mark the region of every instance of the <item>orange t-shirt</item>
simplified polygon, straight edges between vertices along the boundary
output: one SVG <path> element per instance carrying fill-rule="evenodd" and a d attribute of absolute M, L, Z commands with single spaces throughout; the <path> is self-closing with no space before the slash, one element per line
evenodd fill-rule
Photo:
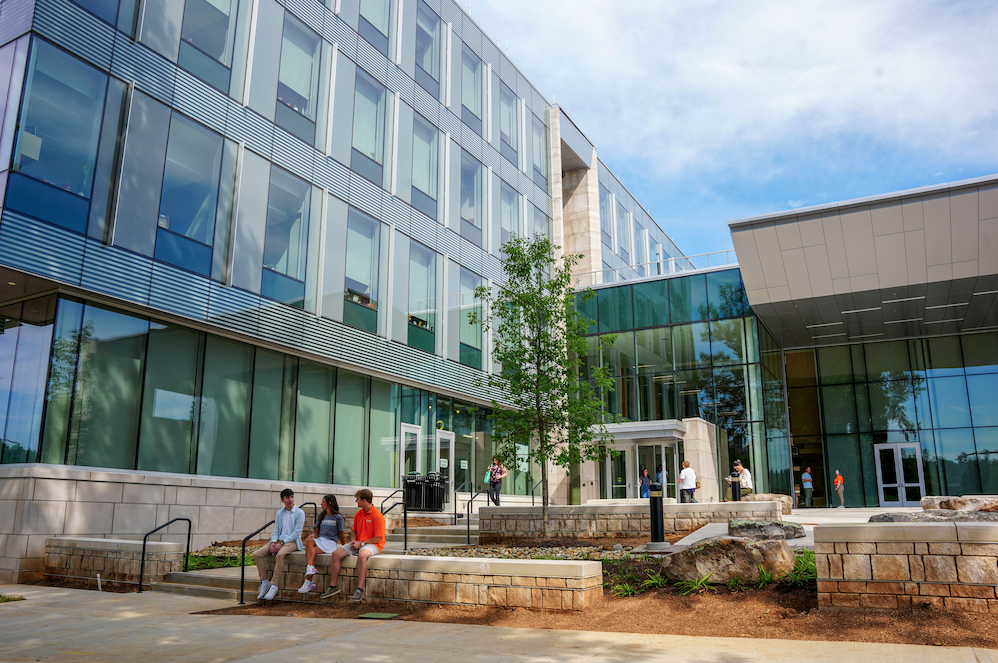
<path fill-rule="evenodd" d="M 840 474 L 835 476 L 834 482 L 834 486 L 838 486 L 844 483 L 844 477 Z"/>
<path fill-rule="evenodd" d="M 385 545 L 385 521 L 384 517 L 378 509 L 372 506 L 370 510 L 366 512 L 361 508 L 356 512 L 353 524 L 353 529 L 356 534 L 356 540 L 361 541 L 376 537 L 381 537 L 381 541 L 376 544 L 380 553 Z"/>

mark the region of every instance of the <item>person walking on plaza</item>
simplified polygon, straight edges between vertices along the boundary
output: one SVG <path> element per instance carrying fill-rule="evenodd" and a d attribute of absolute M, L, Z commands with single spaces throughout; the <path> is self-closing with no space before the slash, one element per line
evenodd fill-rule
<path fill-rule="evenodd" d="M 337 542 L 342 546 L 345 541 L 345 520 L 338 510 L 338 503 L 334 495 L 323 496 L 321 503 L 322 512 L 314 526 L 314 531 L 305 541 L 306 562 L 307 562 L 304 582 L 298 592 L 303 594 L 316 590 L 316 584 L 312 579 L 318 572 L 315 566 L 315 560 L 319 552 L 331 554 L 337 549 Z M 338 588 L 331 593 L 324 592 L 323 597 L 328 593 L 330 597 L 340 592 Z M 330 590 L 334 589 L 331 584 Z"/>
<path fill-rule="evenodd" d="M 650 490 L 651 480 L 648 469 L 644 467 L 639 478 L 640 496 L 642 498 L 650 498 Z"/>
<path fill-rule="evenodd" d="M 502 487 L 502 479 L 507 476 L 507 469 L 500 463 L 498 458 L 494 456 L 493 463 L 489 469 L 489 491 L 488 495 L 490 500 L 494 505 L 499 506 L 499 497 Z"/>
<path fill-rule="evenodd" d="M 683 468 L 678 477 L 681 502 L 686 503 L 695 503 L 694 495 L 697 485 L 696 475 L 689 461 L 683 461 L 682 466 Z"/>
<path fill-rule="evenodd" d="M 813 487 L 813 481 L 810 467 L 806 467 L 805 470 L 801 476 L 802 485 L 805 496 L 805 505 L 808 509 L 812 507 Z"/>
<path fill-rule="evenodd" d="M 844 508 L 844 477 L 841 475 L 839 470 L 835 470 L 834 487 L 838 497 L 839 503 L 839 508 Z"/>
<path fill-rule="evenodd" d="M 373 494 L 368 488 L 356 491 L 355 498 L 358 509 L 355 515 L 351 535 L 351 542 L 345 546 L 336 549 L 331 555 L 330 578 L 330 587 L 319 598 L 328 598 L 339 593 L 338 578 L 342 561 L 346 557 L 352 555 L 358 557 L 357 571 L 358 585 L 350 600 L 357 602 L 363 600 L 369 558 L 382 552 L 385 544 L 385 520 L 383 514 L 372 504 Z"/>
<path fill-rule="evenodd" d="M 753 485 L 751 475 L 748 469 L 743 466 L 740 460 L 736 459 L 733 464 L 733 470 L 739 474 L 740 495 L 744 496 L 752 493 Z M 729 485 L 726 492 L 725 501 L 732 501 L 732 490 L 731 485 L 732 481 L 732 477 L 724 477 Z"/>
<path fill-rule="evenodd" d="M 284 506 L 276 512 L 274 529 L 269 544 L 261 547 L 253 553 L 253 559 L 261 581 L 260 589 L 257 600 L 274 600 L 279 590 L 279 584 L 287 555 L 303 548 L 301 537 L 305 519 L 305 513 L 294 504 L 294 492 L 290 489 L 283 489 L 279 495 Z M 267 562 L 268 554 L 276 557 L 272 579 L 268 579 Z"/>

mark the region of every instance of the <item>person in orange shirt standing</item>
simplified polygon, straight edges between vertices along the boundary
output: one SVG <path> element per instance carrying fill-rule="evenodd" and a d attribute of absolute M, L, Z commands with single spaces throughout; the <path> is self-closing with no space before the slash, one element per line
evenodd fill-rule
<path fill-rule="evenodd" d="M 355 515 L 351 535 L 351 542 L 345 546 L 338 548 L 331 554 L 331 590 L 327 591 L 330 597 L 339 593 L 338 584 L 338 577 L 342 560 L 349 555 L 358 556 L 357 574 L 358 578 L 358 586 L 351 598 L 355 603 L 363 600 L 369 558 L 380 553 L 383 549 L 385 542 L 385 520 L 383 514 L 372 504 L 373 494 L 368 488 L 356 491 L 355 498 L 358 509 Z M 322 598 L 327 598 L 325 593 Z"/>
<path fill-rule="evenodd" d="M 834 489 L 836 491 L 840 503 L 838 508 L 844 508 L 844 477 L 840 474 L 839 470 L 835 470 Z"/>

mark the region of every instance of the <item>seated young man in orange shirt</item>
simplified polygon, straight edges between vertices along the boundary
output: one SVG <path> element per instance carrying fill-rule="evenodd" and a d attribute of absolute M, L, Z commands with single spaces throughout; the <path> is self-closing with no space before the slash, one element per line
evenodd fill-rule
<path fill-rule="evenodd" d="M 340 593 L 338 586 L 338 577 L 342 560 L 350 554 L 358 557 L 357 575 L 358 579 L 358 586 L 352 597 L 352 601 L 359 602 L 363 599 L 369 558 L 380 553 L 383 549 L 385 542 L 385 518 L 372 502 L 374 496 L 369 489 L 361 489 L 354 495 L 358 510 L 355 515 L 351 535 L 351 543 L 336 549 L 331 556 L 331 586 L 320 598 L 328 598 Z"/>

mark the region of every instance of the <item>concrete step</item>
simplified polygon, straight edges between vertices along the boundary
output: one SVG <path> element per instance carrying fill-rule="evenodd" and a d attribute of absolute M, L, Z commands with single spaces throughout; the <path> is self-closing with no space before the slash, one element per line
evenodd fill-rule
<path fill-rule="evenodd" d="M 173 594 L 230 600 L 235 602 L 239 602 L 239 590 L 223 587 L 215 587 L 199 584 L 183 584 L 172 582 L 163 582 L 161 583 L 152 583 L 150 590 Z M 258 589 L 258 583 L 254 583 L 254 587 L 250 589 L 248 585 L 244 596 L 247 603 L 255 603 Z"/>
<path fill-rule="evenodd" d="M 214 575 L 199 574 L 195 572 L 168 573 L 164 582 L 173 584 L 205 586 L 219 588 L 239 590 L 240 582 L 239 576 L 225 577 Z M 259 580 L 255 567 L 247 567 L 245 586 L 248 592 L 253 587 L 254 595 L 259 588 Z"/>

